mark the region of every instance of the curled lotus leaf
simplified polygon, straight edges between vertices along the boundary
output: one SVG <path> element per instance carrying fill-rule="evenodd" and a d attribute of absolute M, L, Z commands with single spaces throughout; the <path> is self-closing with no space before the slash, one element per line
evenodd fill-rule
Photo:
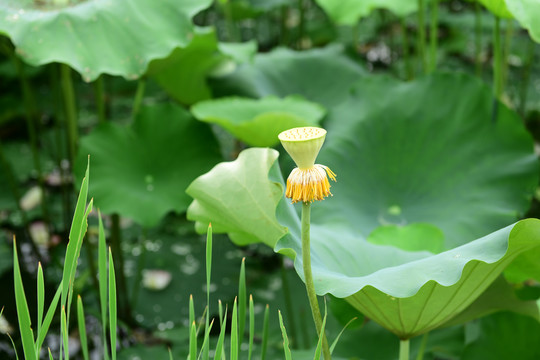
<path fill-rule="evenodd" d="M 191 17 L 211 5 L 211 0 L 163 0 L 157 1 L 135 0 L 126 1 L 104 0 L 91 0 L 72 2 L 65 5 L 55 5 L 48 2 L 1 0 L 0 5 L 0 33 L 8 36 L 16 47 L 16 51 L 25 62 L 36 66 L 58 61 L 67 64 L 80 73 L 85 81 L 92 81 L 103 73 L 122 76 L 128 79 L 135 79 L 144 74 L 149 62 L 154 59 L 166 57 L 174 48 L 186 46 L 192 37 L 193 28 Z"/>

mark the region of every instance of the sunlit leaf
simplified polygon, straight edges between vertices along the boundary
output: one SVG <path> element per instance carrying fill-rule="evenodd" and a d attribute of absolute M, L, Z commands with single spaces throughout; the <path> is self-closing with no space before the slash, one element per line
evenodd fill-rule
<path fill-rule="evenodd" d="M 203 121 L 218 124 L 247 144 L 253 146 L 274 146 L 279 142 L 277 137 L 280 132 L 294 127 L 309 126 L 316 126 L 325 114 L 325 110 L 320 105 L 306 101 L 298 97 L 288 97 L 283 100 L 272 96 L 263 98 L 258 100 L 234 97 L 217 99 L 200 102 L 193 106 L 191 110 L 195 117 Z"/>

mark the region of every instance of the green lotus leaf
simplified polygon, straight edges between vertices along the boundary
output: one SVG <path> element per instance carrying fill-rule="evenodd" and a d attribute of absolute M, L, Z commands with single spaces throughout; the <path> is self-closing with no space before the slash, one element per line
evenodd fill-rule
<path fill-rule="evenodd" d="M 503 18 L 513 18 L 512 14 L 509 10 L 507 6 L 507 0 L 477 0 L 492 13 L 497 16 Z"/>
<path fill-rule="evenodd" d="M 537 20 L 540 15 L 540 3 L 535 0 L 505 0 L 506 5 L 508 9 L 512 14 L 519 22 L 521 26 L 528 30 L 531 37 L 535 42 L 540 42 L 540 25 Z"/>
<path fill-rule="evenodd" d="M 540 343 L 537 341 L 540 336 L 540 324 L 536 321 L 525 316 L 508 312 L 491 315 L 481 320 L 478 326 L 477 332 L 478 336 L 474 341 L 469 342 L 460 359 L 467 360 L 515 359 L 533 360 L 540 358 Z"/>
<path fill-rule="evenodd" d="M 334 22 L 343 25 L 355 25 L 359 19 L 368 16 L 373 11 L 377 9 L 385 9 L 389 10 L 399 17 L 403 17 L 412 14 L 418 10 L 418 0 L 331 0 L 316 0 L 317 4 L 322 7 Z"/>
<path fill-rule="evenodd" d="M 330 46 L 322 49 L 315 49 L 301 52 L 280 48 L 264 54 L 257 54 L 253 64 L 244 64 L 235 72 L 227 76 L 214 79 L 212 83 L 215 95 L 222 96 L 239 95 L 257 98 L 271 95 L 282 97 L 290 95 L 300 95 L 308 100 L 316 102 L 328 108 L 341 102 L 347 95 L 352 84 L 366 75 L 366 71 L 356 63 L 345 56 L 341 46 Z"/>
<path fill-rule="evenodd" d="M 318 125 L 326 111 L 321 106 L 298 97 L 289 97 L 282 99 L 272 96 L 256 100 L 247 98 L 231 97 L 199 102 L 191 108 L 192 113 L 199 120 L 220 125 L 236 137 L 251 146 L 273 146 L 279 143 L 278 134 L 293 127 L 314 126 Z"/>
<path fill-rule="evenodd" d="M 462 311 L 478 297 L 517 256 L 540 245 L 540 220 L 526 220 L 510 226 L 527 208 L 528 202 L 538 180 L 538 169 L 530 138 L 517 115 L 502 105 L 498 105 L 495 123 L 491 90 L 466 75 L 436 74 L 409 83 L 378 77 L 366 78 L 355 87 L 351 97 L 331 113 L 327 121 L 327 142 L 321 151 L 318 162 L 331 167 L 338 175 L 338 182 L 332 186 L 333 197 L 313 205 L 311 230 L 312 238 L 312 263 L 316 290 L 320 294 L 330 293 L 346 299 L 359 310 L 404 339 L 440 326 Z M 212 171 L 191 183 L 200 193 L 188 192 L 195 199 L 188 211 L 188 218 L 204 224 L 219 218 L 219 224 L 231 224 L 222 231 L 243 235 L 241 243 L 261 241 L 295 260 L 295 268 L 302 278 L 300 231 L 299 211 L 288 201 L 263 188 L 282 189 L 284 181 L 277 165 L 278 151 L 254 148 L 247 151 L 252 162 L 236 163 L 239 168 L 218 172 Z M 365 240 L 369 234 L 380 225 L 429 223 L 444 232 L 444 251 L 436 255 L 426 251 L 407 251 L 391 246 L 374 244 Z M 267 236 L 268 226 L 257 213 L 275 214 L 271 227 L 285 226 L 288 231 L 282 238 L 276 231 Z M 247 175 L 251 177 L 266 176 L 249 182 L 260 189 L 237 185 L 238 189 L 222 188 L 222 184 L 233 184 Z M 243 193 L 242 202 L 235 200 Z M 435 243 L 440 242 L 440 236 L 435 236 Z"/>
<path fill-rule="evenodd" d="M 517 255 L 540 246 L 540 220 L 528 219 L 507 227 L 472 242 L 436 255 L 426 252 L 409 252 L 390 246 L 377 245 L 368 242 L 353 231 L 342 226 L 327 224 L 312 224 L 312 263 L 315 285 L 318 295 L 329 293 L 337 297 L 345 298 L 356 308 L 402 338 L 409 338 L 440 326 L 462 311 L 478 297 L 500 274 Z M 275 250 L 294 258 L 296 271 L 303 277 L 301 258 L 297 256 L 301 251 L 299 235 L 299 218 L 292 205 L 287 200 L 279 198 L 279 190 L 283 191 L 283 186 L 271 179 L 279 175 L 279 169 L 275 166 L 278 155 L 276 150 L 253 148 L 244 151 L 239 159 L 234 162 L 221 164 L 192 183 L 187 192 L 196 199 L 188 209 L 188 218 L 202 223 L 217 220 L 220 231 L 230 232 L 232 241 L 237 241 L 235 235 L 240 234 L 242 243 L 262 241 L 269 245 L 275 244 Z M 246 173 L 251 178 L 248 185 L 239 186 L 237 178 L 246 183 Z M 281 225 L 286 225 L 289 232 L 276 242 L 285 229 Z M 271 211 L 277 209 L 277 219 Z M 223 184 L 229 185 L 221 190 Z"/>
<path fill-rule="evenodd" d="M 409 251 L 429 251 L 433 253 L 438 253 L 444 250 L 444 235 L 442 231 L 435 226 L 430 224 L 416 223 L 406 225 L 382 225 L 369 234 L 366 240 L 374 244 L 385 245 L 391 245 Z"/>
<path fill-rule="evenodd" d="M 129 79 L 135 79 L 143 74 L 151 60 L 166 57 L 175 47 L 184 47 L 189 43 L 193 29 L 191 17 L 211 5 L 212 0 L 166 0 L 158 1 L 132 0 L 128 2 L 109 0 L 90 0 L 78 2 L 65 6 L 41 5 L 33 1 L 1 0 L 0 5 L 0 32 L 9 36 L 16 47 L 17 52 L 25 62 L 35 66 L 55 62 L 66 63 L 80 73 L 85 81 L 92 81 L 103 73 L 122 76 Z"/>
<path fill-rule="evenodd" d="M 397 224 L 430 223 L 444 232 L 445 248 L 449 249 L 480 237 L 518 220 L 528 209 L 530 200 L 538 182 L 538 163 L 533 151 L 533 143 L 519 116 L 500 103 L 494 115 L 491 91 L 478 80 L 463 74 L 438 74 L 411 82 L 404 82 L 382 77 L 369 77 L 358 83 L 349 99 L 329 113 L 326 122 L 327 140 L 316 161 L 330 167 L 338 176 L 338 182 L 331 188 L 335 198 L 323 202 L 312 210 L 313 221 L 320 224 L 343 223 L 365 238 L 380 225 Z"/>
<path fill-rule="evenodd" d="M 159 83 L 162 88 L 172 97 L 181 103 L 190 105 L 202 100 L 210 99 L 212 95 L 211 91 L 206 82 L 207 76 L 224 62 L 228 63 L 231 58 L 239 62 L 244 61 L 249 61 L 250 57 L 257 51 L 254 43 L 236 44 L 219 44 L 214 28 L 195 28 L 194 37 L 186 47 L 177 47 L 167 58 L 154 60 L 149 65 L 147 74 Z"/>
<path fill-rule="evenodd" d="M 221 159 L 217 143 L 209 127 L 195 120 L 184 108 L 171 104 L 142 107 L 133 124 L 126 127 L 111 123 L 102 124 L 81 140 L 75 169 L 83 168 L 86 157 L 90 154 L 92 165 L 93 178 L 89 190 L 95 200 L 95 204 L 105 213 L 116 213 L 134 220 L 145 227 L 155 226 L 168 211 L 184 212 L 191 200 L 185 193 L 185 189 L 194 178 L 207 171 Z M 75 173 L 82 173 L 76 169 Z"/>
<path fill-rule="evenodd" d="M 188 219 L 196 221 L 196 227 L 199 232 L 205 232 L 210 221 L 214 232 L 227 232 L 232 240 L 239 244 L 248 244 L 254 242 L 262 242 L 271 247 L 287 232 L 286 228 L 279 224 L 276 218 L 275 211 L 276 204 L 282 198 L 283 188 L 279 182 L 268 181 L 268 175 L 270 168 L 274 172 L 280 172 L 276 162 L 278 154 L 276 150 L 254 148 L 243 151 L 235 161 L 220 163 L 208 173 L 199 177 L 186 189 L 186 193 L 195 199 L 188 208 Z M 239 210 L 249 209 L 249 211 L 231 211 L 230 205 Z M 216 188 L 220 191 L 210 190 Z"/>

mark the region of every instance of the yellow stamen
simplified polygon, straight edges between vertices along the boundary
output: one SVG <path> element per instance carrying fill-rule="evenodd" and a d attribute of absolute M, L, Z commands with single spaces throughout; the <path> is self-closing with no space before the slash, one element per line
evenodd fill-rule
<path fill-rule="evenodd" d="M 336 181 L 336 176 L 334 172 L 324 165 L 316 164 L 307 169 L 294 168 L 287 180 L 286 197 L 291 198 L 293 203 L 300 201 L 305 202 L 312 202 L 316 200 L 324 200 L 325 197 L 332 196 L 330 189 L 331 186 L 328 180 L 328 177 L 334 181 Z"/>

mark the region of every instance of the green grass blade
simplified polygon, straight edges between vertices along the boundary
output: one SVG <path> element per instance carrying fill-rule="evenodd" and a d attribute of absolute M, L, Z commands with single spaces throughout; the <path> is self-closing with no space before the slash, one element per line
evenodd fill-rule
<path fill-rule="evenodd" d="M 36 359 L 36 351 L 34 343 L 34 335 L 31 326 L 30 316 L 20 270 L 16 247 L 16 242 L 14 238 L 13 244 L 14 248 L 13 257 L 14 281 L 15 299 L 20 332 L 25 359 Z"/>
<path fill-rule="evenodd" d="M 19 360 L 17 350 L 14 342 L 12 338 L 9 333 L 6 333 L 6 334 L 9 338 L 12 344 L 12 346 L 14 350 L 16 356 L 16 360 Z"/>
<path fill-rule="evenodd" d="M 266 355 L 268 343 L 269 325 L 269 305 L 267 304 L 265 309 L 263 321 L 262 346 L 261 344 L 261 360 L 265 360 L 266 359 Z"/>
<path fill-rule="evenodd" d="M 86 205 L 88 191 L 89 171 L 89 159 L 88 164 L 81 186 L 69 235 L 69 240 L 66 252 L 62 279 L 63 279 L 62 299 L 61 302 L 63 306 L 66 306 L 70 287 L 72 287 L 73 278 L 75 273 L 75 269 L 78 256 L 78 250 L 82 244 L 83 235 L 86 231 L 87 224 L 85 216 L 88 209 Z"/>
<path fill-rule="evenodd" d="M 206 284 L 207 306 L 206 320 L 205 333 L 205 340 L 209 337 L 210 325 L 210 287 L 211 279 L 212 257 L 212 247 L 213 243 L 212 236 L 212 227 L 210 223 L 207 230 L 206 253 Z M 209 360 L 209 346 L 205 346 L 207 347 L 203 347 L 203 360 Z"/>
<path fill-rule="evenodd" d="M 239 342 L 238 346 L 241 347 L 242 341 L 244 336 L 246 319 L 247 298 L 246 297 L 246 287 L 245 264 L 245 256 L 242 260 L 239 278 L 239 284 L 238 307 L 238 325 L 239 323 L 238 330 L 239 328 L 238 334 Z"/>
<path fill-rule="evenodd" d="M 169 356 L 169 360 L 174 360 L 173 357 L 172 351 L 170 347 L 168 348 Z"/>
<path fill-rule="evenodd" d="M 253 347 L 254 334 L 255 330 L 255 321 L 254 304 L 253 297 L 254 296 L 250 295 L 249 304 L 249 343 L 248 356 L 248 360 L 251 360 Z"/>
<path fill-rule="evenodd" d="M 212 320 L 212 321 L 207 328 L 206 328 L 202 346 L 201 351 L 199 354 L 198 359 L 202 359 L 207 360 L 209 356 L 209 340 L 210 336 L 209 335 L 211 330 L 213 326 L 214 320 Z"/>
<path fill-rule="evenodd" d="M 223 327 L 223 306 L 221 300 L 218 300 L 218 307 L 220 322 L 220 327 Z"/>
<path fill-rule="evenodd" d="M 282 316 L 280 311 L 278 311 L 279 319 L 279 324 L 281 329 L 283 340 L 283 346 L 285 357 L 286 360 L 292 360 L 292 356 L 291 351 L 289 347 L 289 342 L 285 327 L 283 323 L 283 321 Z"/>
<path fill-rule="evenodd" d="M 55 313 L 59 302 L 62 288 L 62 282 L 58 288 L 49 307 L 42 324 L 41 330 L 36 341 L 36 347 L 38 354 L 40 350 L 51 323 L 53 319 Z"/>
<path fill-rule="evenodd" d="M 103 354 L 105 360 L 109 360 L 106 330 L 107 328 L 107 301 L 108 289 L 107 291 L 108 283 L 107 260 L 107 249 L 106 245 L 105 232 L 102 220 L 101 214 L 98 209 L 99 226 L 98 247 L 98 275 L 100 299 L 101 317 L 102 328 Z"/>
<path fill-rule="evenodd" d="M 196 324 L 194 320 L 191 324 L 190 330 L 189 343 L 189 360 L 195 360 L 197 357 L 197 333 Z"/>
<path fill-rule="evenodd" d="M 330 353 L 332 354 L 341 336 L 349 325 L 356 320 L 357 320 L 357 317 L 354 317 L 346 324 L 337 336 L 330 348 Z"/>
<path fill-rule="evenodd" d="M 109 247 L 109 318 L 110 330 L 111 352 L 112 359 L 116 360 L 116 354 L 117 334 L 116 330 L 117 318 L 117 308 L 116 285 L 114 265 L 111 249 Z"/>
<path fill-rule="evenodd" d="M 69 360 L 69 340 L 67 323 L 67 319 L 66 310 L 64 306 L 62 306 L 61 313 L 61 325 L 62 329 L 61 331 L 62 337 L 62 341 L 64 352 L 64 358 L 65 360 Z"/>
<path fill-rule="evenodd" d="M 50 349 L 51 348 L 48 348 L 49 358 L 50 360 L 54 360 L 52 353 Z"/>
<path fill-rule="evenodd" d="M 325 314 L 321 328 L 321 334 L 318 341 L 315 353 L 314 360 L 320 360 L 322 349 L 323 340 L 325 331 L 326 322 L 327 318 L 327 313 L 325 309 Z"/>
<path fill-rule="evenodd" d="M 40 336 L 43 319 L 44 305 L 44 281 L 43 270 L 40 261 L 38 264 L 37 287 L 37 338 L 41 337 Z M 36 353 L 39 353 L 39 349 L 37 347 L 37 341 L 36 343 Z"/>
<path fill-rule="evenodd" d="M 235 298 L 233 306 L 231 326 L 231 334 L 230 339 L 231 343 L 230 348 L 230 360 L 237 360 L 239 355 L 239 351 L 238 346 L 239 348 L 238 333 L 238 318 L 237 299 Z"/>
<path fill-rule="evenodd" d="M 214 360 L 221 360 L 221 359 L 224 354 L 223 350 L 225 337 L 227 320 L 226 318 L 227 314 L 227 310 L 225 310 L 225 315 L 223 318 L 220 314 L 220 335 L 219 335 L 216 347 L 215 352 Z M 221 303 L 220 301 L 220 305 L 221 307 Z"/>
<path fill-rule="evenodd" d="M 79 294 L 77 301 L 77 305 L 78 325 L 80 337 L 80 343 L 83 355 L 84 360 L 89 360 L 87 340 L 85 320 L 84 309 L 82 299 Z"/>
<path fill-rule="evenodd" d="M 189 301 L 189 324 L 191 324 L 195 322 L 195 312 L 194 307 L 193 296 L 191 293 Z"/>

